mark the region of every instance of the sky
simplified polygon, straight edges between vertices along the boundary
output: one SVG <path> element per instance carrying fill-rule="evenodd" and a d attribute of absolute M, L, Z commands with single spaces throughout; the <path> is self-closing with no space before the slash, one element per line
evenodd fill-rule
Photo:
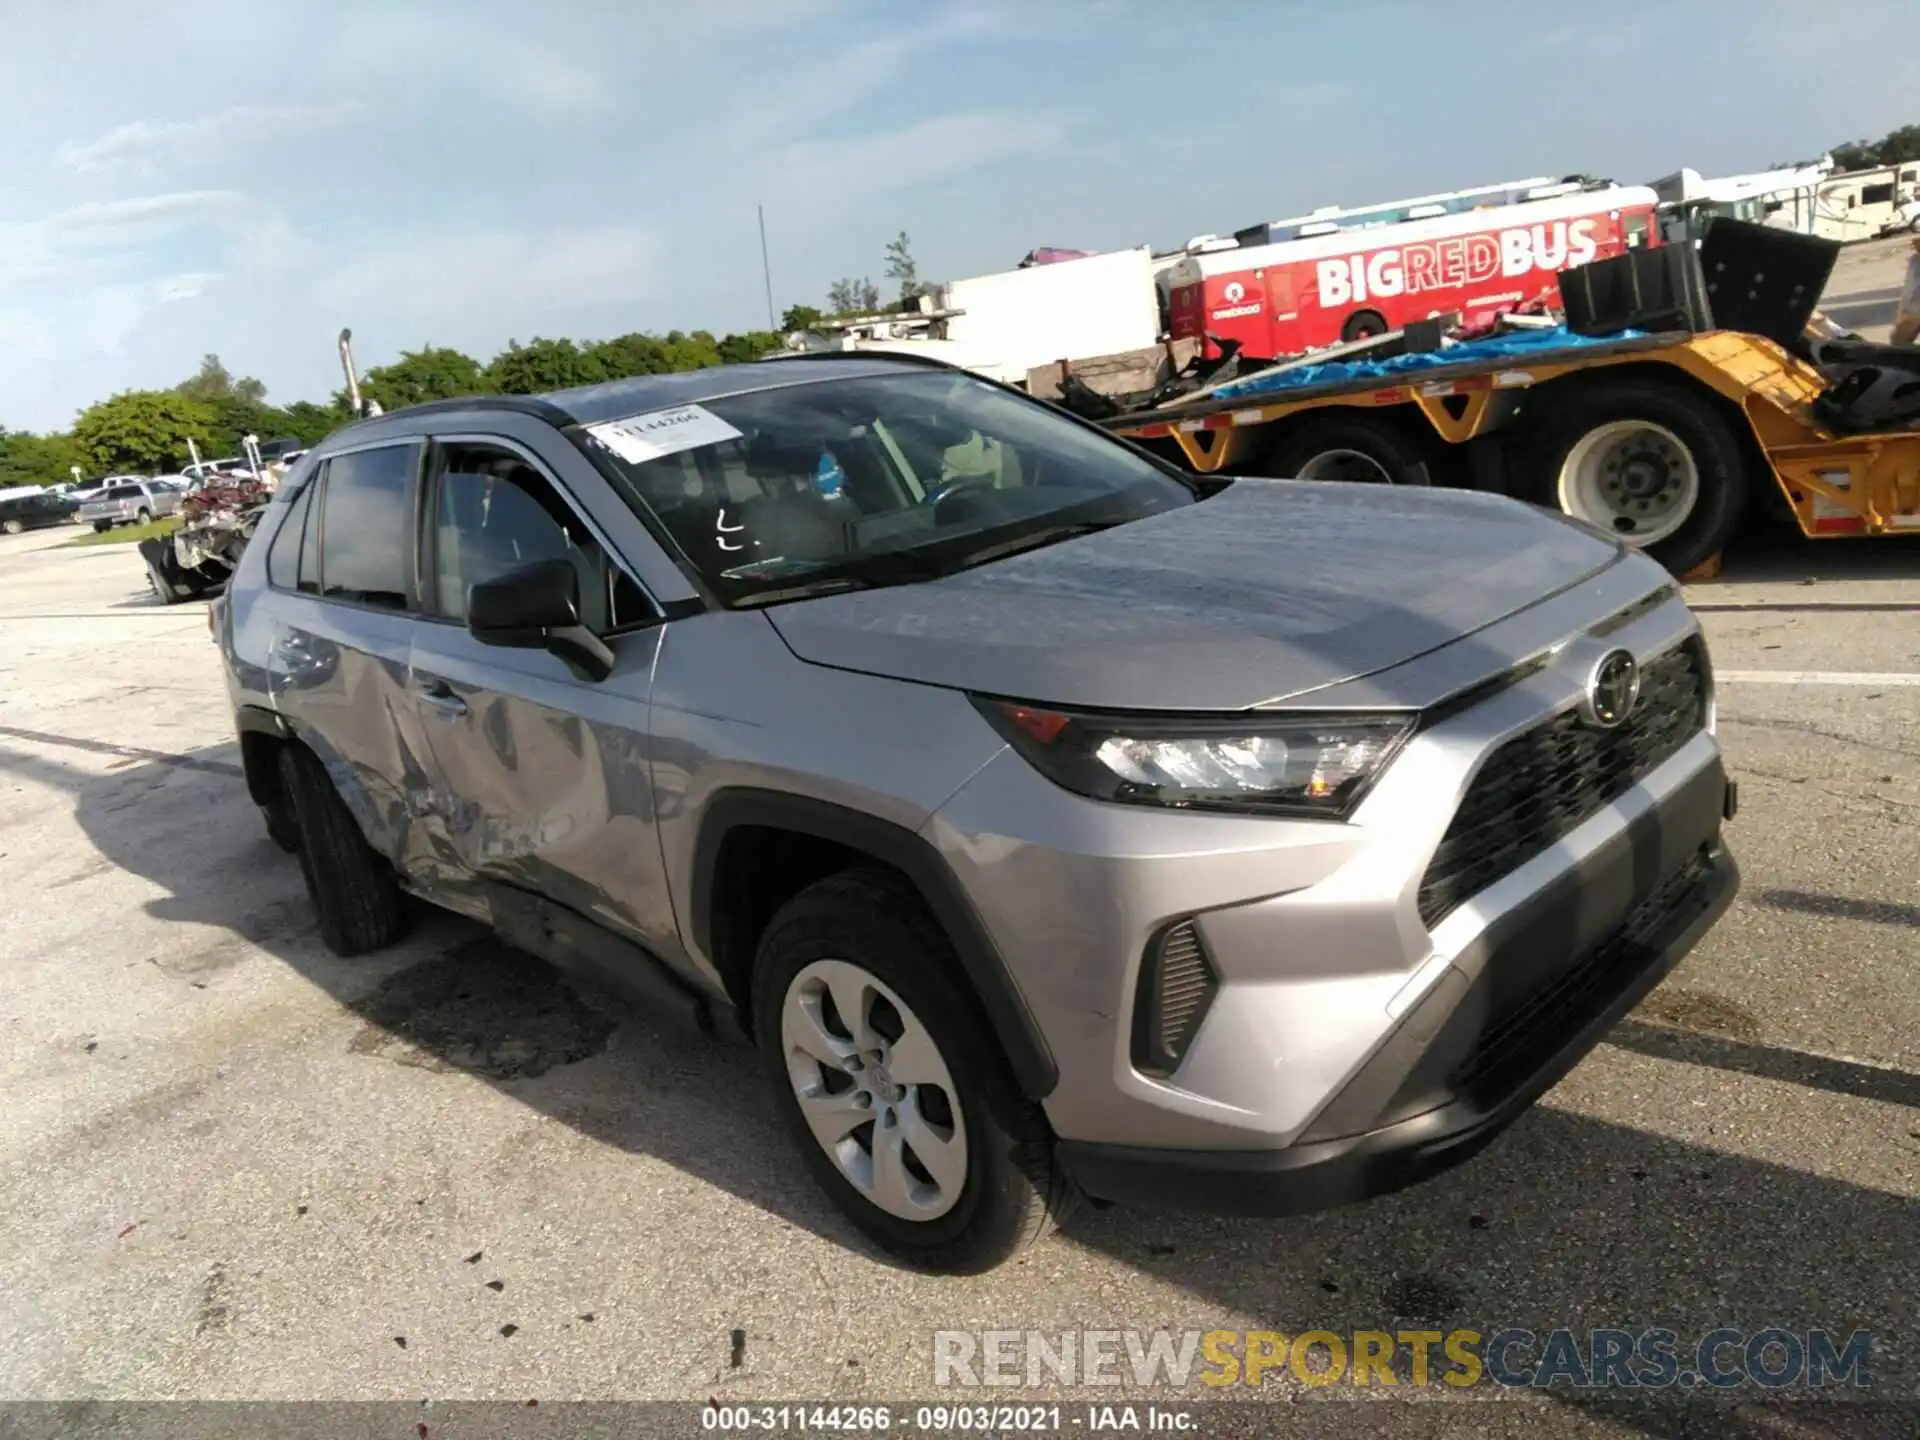
<path fill-rule="evenodd" d="M 1920 34 L 1916 0 L 1475 0 L 1155 0 L 457 0 L 64 0 L 0 0 L 0 427 L 49 430 L 112 392 L 176 384 L 209 352 L 267 384 L 269 400 L 325 399 L 341 382 L 334 337 L 348 325 L 363 369 L 427 344 L 458 346 L 484 361 L 512 339 L 767 326 L 756 206 L 764 206 L 775 306 L 819 302 L 836 276 L 882 275 L 886 240 L 905 229 L 925 279 L 1010 269 L 1032 247 L 1161 247 L 1325 204 L 1357 204 L 1516 178 L 1584 172 L 1640 183 L 1688 166 L 1710 175 L 1759 169 L 1920 119 L 1912 75 Z"/>

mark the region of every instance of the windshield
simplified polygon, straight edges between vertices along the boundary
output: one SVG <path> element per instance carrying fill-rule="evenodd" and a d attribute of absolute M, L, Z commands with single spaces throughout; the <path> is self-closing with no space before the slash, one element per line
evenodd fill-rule
<path fill-rule="evenodd" d="M 649 509 L 724 604 L 761 604 L 839 589 L 935 577 L 1029 548 L 1195 502 L 1195 490 L 1130 449 L 1049 410 L 962 373 L 930 371 L 800 383 L 586 427 L 584 442 L 610 460 L 635 500 Z"/>

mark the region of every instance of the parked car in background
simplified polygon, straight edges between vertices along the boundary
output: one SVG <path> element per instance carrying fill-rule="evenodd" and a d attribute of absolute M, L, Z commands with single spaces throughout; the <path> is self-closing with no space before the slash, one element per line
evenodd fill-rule
<path fill-rule="evenodd" d="M 1733 900 L 1738 871 L 1720 836 L 1735 799 L 1715 740 L 1712 672 L 1700 628 L 1666 571 L 1606 533 L 1508 498 L 1437 488 L 1187 476 L 1077 418 L 973 376 L 898 357 L 831 355 L 646 377 L 548 395 L 432 402 L 347 426 L 317 446 L 279 489 L 211 618 L 227 671 L 247 785 L 276 841 L 299 854 L 323 942 L 345 956 L 396 940 L 414 894 L 491 924 L 514 944 L 743 1030 L 760 1045 L 771 1104 L 825 1191 L 877 1243 L 934 1269 L 981 1270 L 1029 1244 L 1071 1194 L 1269 1215 L 1336 1205 L 1402 1187 L 1468 1158 L 1529 1107 L 1659 983 Z"/>
<path fill-rule="evenodd" d="M 35 487 L 19 487 L 0 490 L 0 533 L 15 535 L 29 529 L 41 528 L 65 523 L 75 508 L 73 502 L 52 490 Z"/>
<path fill-rule="evenodd" d="M 181 493 L 168 485 L 142 478 L 131 482 L 113 484 L 80 506 L 78 517 L 81 523 L 91 524 L 97 533 L 124 524 L 144 524 L 155 518 L 175 513 L 180 509 Z"/>

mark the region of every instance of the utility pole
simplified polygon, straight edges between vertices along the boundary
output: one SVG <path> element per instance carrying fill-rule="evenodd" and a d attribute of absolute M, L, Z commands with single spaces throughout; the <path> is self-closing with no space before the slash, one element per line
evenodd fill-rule
<path fill-rule="evenodd" d="M 773 299 L 763 206 L 757 206 L 760 241 L 761 246 L 768 318 L 770 332 L 777 329 Z"/>

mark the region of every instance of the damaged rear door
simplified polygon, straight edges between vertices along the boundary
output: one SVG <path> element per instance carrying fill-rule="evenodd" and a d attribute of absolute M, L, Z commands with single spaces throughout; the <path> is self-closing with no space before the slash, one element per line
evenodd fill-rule
<path fill-rule="evenodd" d="M 575 505 L 557 476 L 586 465 L 555 435 L 549 447 L 530 437 L 450 435 L 437 438 L 429 464 L 422 563 L 426 612 L 415 639 L 411 686 L 436 767 L 430 824 L 442 882 L 464 892 L 464 908 L 480 911 L 513 902 L 495 887 L 544 898 L 629 938 L 664 959 L 678 951 L 653 808 L 647 735 L 649 691 L 660 634 L 659 613 Z M 614 672 L 602 681 L 585 680 L 547 651 L 482 645 L 464 626 L 469 588 L 531 562 L 559 558 L 577 570 L 583 622 L 606 640 L 616 657 Z M 589 471 L 574 482 L 600 483 Z"/>
<path fill-rule="evenodd" d="M 388 441 L 332 455 L 294 501 L 269 556 L 268 579 L 275 589 L 266 677 L 270 701 L 318 756 L 373 846 L 409 873 L 417 865 L 421 838 L 414 823 L 428 789 L 423 740 L 408 681 L 416 615 L 413 535 L 421 443 Z"/>

